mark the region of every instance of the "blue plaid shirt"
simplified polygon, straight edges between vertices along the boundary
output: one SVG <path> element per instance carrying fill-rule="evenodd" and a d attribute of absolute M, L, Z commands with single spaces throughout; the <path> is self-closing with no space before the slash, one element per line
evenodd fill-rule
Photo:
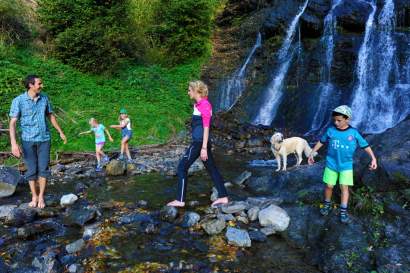
<path fill-rule="evenodd" d="M 40 93 L 37 100 L 32 99 L 28 94 L 28 92 L 26 92 L 13 99 L 9 115 L 11 118 L 15 118 L 19 119 L 21 129 L 22 133 L 22 141 L 41 142 L 50 140 L 50 134 L 47 122 L 47 115 L 53 112 L 51 104 L 47 96 Z"/>

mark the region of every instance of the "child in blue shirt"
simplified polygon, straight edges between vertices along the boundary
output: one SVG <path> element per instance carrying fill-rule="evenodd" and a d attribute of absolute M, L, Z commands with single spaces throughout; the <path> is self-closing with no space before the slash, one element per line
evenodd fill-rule
<path fill-rule="evenodd" d="M 96 152 L 97 164 L 96 171 L 100 171 L 102 170 L 102 166 L 101 161 L 105 162 L 104 163 L 109 161 L 109 159 L 107 155 L 103 152 L 103 147 L 105 143 L 106 139 L 105 138 L 105 132 L 108 136 L 110 141 L 113 142 L 113 140 L 111 136 L 108 131 L 103 124 L 98 123 L 98 122 L 95 118 L 91 118 L 89 121 L 91 128 L 89 131 L 87 131 L 79 133 L 79 135 L 87 134 L 92 133 L 94 132 L 95 136 Z"/>
<path fill-rule="evenodd" d="M 332 114 L 334 125 L 329 127 L 313 149 L 311 155 L 318 151 L 324 144 L 328 143 L 328 148 L 326 160 L 326 166 L 324 171 L 323 180 L 326 185 L 325 190 L 325 199 L 323 207 L 320 211 L 322 215 L 326 216 L 332 211 L 331 199 L 334 186 L 339 179 L 341 191 L 340 219 L 342 223 L 349 223 L 349 218 L 347 214 L 347 209 L 349 197 L 349 186 L 353 186 L 353 156 L 357 146 L 365 150 L 371 158 L 371 162 L 369 168 L 374 171 L 377 167 L 377 160 L 372 150 L 367 142 L 356 129 L 349 125 L 352 114 L 351 109 L 345 105 L 341 105 L 333 110 Z M 309 156 L 308 163 L 313 165 L 314 161 L 313 156 Z"/>

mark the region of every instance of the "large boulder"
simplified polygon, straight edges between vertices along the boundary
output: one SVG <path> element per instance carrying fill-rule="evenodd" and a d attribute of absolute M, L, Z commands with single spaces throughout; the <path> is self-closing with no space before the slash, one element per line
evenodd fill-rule
<path fill-rule="evenodd" d="M 260 225 L 265 227 L 267 226 L 271 226 L 277 231 L 283 231 L 287 229 L 288 225 L 289 225 L 290 219 L 286 211 L 279 207 L 275 205 L 270 205 L 270 206 L 264 209 L 260 210 L 258 216 Z"/>
<path fill-rule="evenodd" d="M 111 160 L 106 166 L 106 174 L 110 176 L 117 176 L 124 175 L 127 169 L 127 164 L 124 162 L 120 160 Z"/>
<path fill-rule="evenodd" d="M 16 187 L 18 183 L 22 183 L 24 180 L 23 176 L 21 176 L 19 171 L 13 168 L 8 167 L 0 166 L 0 198 L 3 197 L 11 196 L 15 191 Z"/>

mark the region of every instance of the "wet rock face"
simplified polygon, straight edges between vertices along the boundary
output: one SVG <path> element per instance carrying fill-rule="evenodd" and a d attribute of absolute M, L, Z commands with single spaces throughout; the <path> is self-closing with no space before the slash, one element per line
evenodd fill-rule
<path fill-rule="evenodd" d="M 0 166 L 0 198 L 3 197 L 11 196 L 15 191 L 16 187 L 18 183 L 23 183 L 24 180 L 19 171 L 13 168 Z"/>

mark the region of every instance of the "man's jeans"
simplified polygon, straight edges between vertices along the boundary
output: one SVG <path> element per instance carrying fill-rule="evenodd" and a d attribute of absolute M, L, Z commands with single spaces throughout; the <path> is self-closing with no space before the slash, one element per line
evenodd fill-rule
<path fill-rule="evenodd" d="M 27 170 L 25 177 L 28 181 L 36 180 L 40 177 L 47 178 L 50 176 L 49 166 L 50 156 L 50 141 L 40 142 L 30 142 L 22 141 L 23 157 Z"/>

